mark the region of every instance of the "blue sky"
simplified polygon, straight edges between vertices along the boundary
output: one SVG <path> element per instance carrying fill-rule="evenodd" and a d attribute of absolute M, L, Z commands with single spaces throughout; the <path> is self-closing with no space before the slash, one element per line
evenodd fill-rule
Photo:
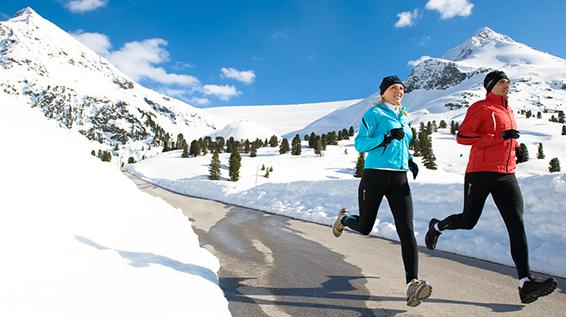
<path fill-rule="evenodd" d="M 331 101 L 366 97 L 377 90 L 382 77 L 395 73 L 405 80 L 411 70 L 410 62 L 424 55 L 439 57 L 471 36 L 482 27 L 487 26 L 520 42 L 562 58 L 566 58 L 566 43 L 564 39 L 566 2 L 561 0 L 514 1 L 463 0 L 245 0 L 168 1 L 113 0 L 3 0 L 0 9 L 0 18 L 5 19 L 12 16 L 21 8 L 29 6 L 41 15 L 76 37 L 110 60 L 126 73 L 144 85 L 186 101 L 196 106 L 283 104 Z"/>

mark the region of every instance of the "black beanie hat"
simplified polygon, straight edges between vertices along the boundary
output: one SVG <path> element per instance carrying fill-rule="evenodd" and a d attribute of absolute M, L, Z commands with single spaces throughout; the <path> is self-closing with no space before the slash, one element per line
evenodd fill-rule
<path fill-rule="evenodd" d="M 390 76 L 384 77 L 379 87 L 380 89 L 380 95 L 384 95 L 383 94 L 387 89 L 390 86 L 394 84 L 400 84 L 404 86 L 403 82 L 397 76 L 394 75 Z"/>
<path fill-rule="evenodd" d="M 485 78 L 483 84 L 487 92 L 491 92 L 493 88 L 501 79 L 505 79 L 509 80 L 509 79 L 506 74 L 502 71 L 491 71 L 493 72 L 488 73 Z"/>

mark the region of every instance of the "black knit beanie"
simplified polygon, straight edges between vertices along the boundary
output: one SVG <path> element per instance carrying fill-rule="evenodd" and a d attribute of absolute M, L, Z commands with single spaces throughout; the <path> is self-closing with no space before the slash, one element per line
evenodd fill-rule
<path fill-rule="evenodd" d="M 384 95 L 383 94 L 387 89 L 390 86 L 394 84 L 400 84 L 404 86 L 403 82 L 397 76 L 394 75 L 390 76 L 384 77 L 379 87 L 380 89 L 380 95 Z"/>
<path fill-rule="evenodd" d="M 491 91 L 498 81 L 502 79 L 506 79 L 509 80 L 509 79 L 506 74 L 502 71 L 493 71 L 489 73 L 488 73 L 485 78 L 483 84 L 487 92 L 492 92 Z"/>

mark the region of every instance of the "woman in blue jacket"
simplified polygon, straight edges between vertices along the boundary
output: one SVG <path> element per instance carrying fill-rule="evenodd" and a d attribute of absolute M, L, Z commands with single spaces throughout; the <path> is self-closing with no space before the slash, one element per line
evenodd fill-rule
<path fill-rule="evenodd" d="M 431 295 L 432 288 L 426 281 L 418 279 L 418 258 L 417 247 L 413 227 L 413 210 L 411 193 L 406 174 L 409 169 L 415 179 L 418 172 L 418 166 L 412 161 L 412 157 L 409 152 L 409 144 L 412 139 L 412 131 L 408 124 L 406 109 L 401 104 L 404 93 L 404 86 L 401 80 L 396 76 L 389 76 L 384 78 L 380 86 L 381 101 L 367 111 L 364 115 L 357 135 L 355 139 L 355 147 L 358 152 L 368 153 L 365 161 L 363 174 L 358 191 L 359 215 L 349 215 L 345 209 L 340 210 L 336 221 L 333 226 L 333 233 L 338 238 L 342 233 L 345 226 L 367 236 L 372 230 L 380 204 L 385 195 L 393 215 L 397 232 L 400 239 L 407 286 L 407 305 L 416 306 Z"/>

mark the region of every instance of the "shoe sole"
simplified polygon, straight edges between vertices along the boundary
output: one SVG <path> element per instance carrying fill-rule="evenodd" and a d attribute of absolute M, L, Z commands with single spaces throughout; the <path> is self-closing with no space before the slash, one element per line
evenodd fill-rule
<path fill-rule="evenodd" d="M 332 230 L 335 237 L 340 237 L 344 229 L 344 228 L 340 221 L 343 217 L 343 216 L 347 215 L 347 211 L 345 209 L 341 209 L 334 224 L 333 223 Z"/>
<path fill-rule="evenodd" d="M 556 289 L 557 285 L 557 281 L 553 280 L 547 287 L 540 289 L 529 294 L 523 299 L 522 298 L 521 302 L 526 304 L 531 303 L 535 301 L 540 297 L 546 296 L 550 294 Z"/>
<path fill-rule="evenodd" d="M 407 299 L 407 305 L 413 307 L 415 307 L 419 305 L 424 300 L 430 297 L 432 293 L 432 287 L 428 284 L 425 281 L 422 286 L 418 288 L 415 294 Z"/>

